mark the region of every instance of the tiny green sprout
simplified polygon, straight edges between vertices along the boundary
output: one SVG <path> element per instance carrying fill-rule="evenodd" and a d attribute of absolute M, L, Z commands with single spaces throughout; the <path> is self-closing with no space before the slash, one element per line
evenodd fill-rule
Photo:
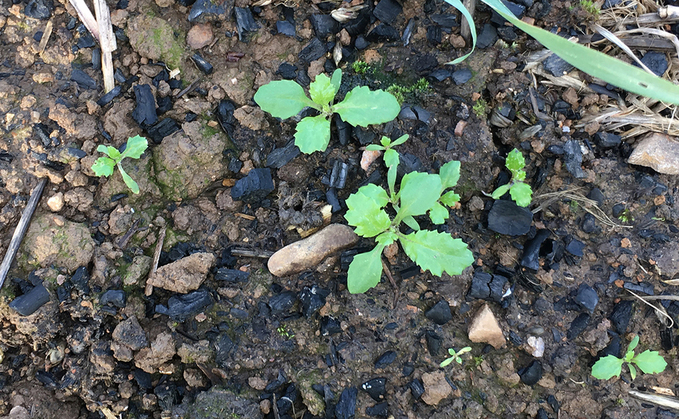
<path fill-rule="evenodd" d="M 532 189 L 527 183 L 523 183 L 526 177 L 526 172 L 523 170 L 525 166 L 525 159 L 519 150 L 513 149 L 507 156 L 505 164 L 512 174 L 512 178 L 509 183 L 498 187 L 492 194 L 492 199 L 499 199 L 509 191 L 511 198 L 515 201 L 518 206 L 525 207 L 531 203 L 532 199 Z"/>
<path fill-rule="evenodd" d="M 330 77 L 320 73 L 310 85 L 309 90 L 310 99 L 300 85 L 293 81 L 287 80 L 273 81 L 260 87 L 254 96 L 255 102 L 265 111 L 278 118 L 285 119 L 295 116 L 307 107 L 315 109 L 320 115 L 303 117 L 297 125 L 295 135 L 295 144 L 303 153 L 310 154 L 316 151 L 325 151 L 330 141 L 331 129 L 330 117 L 336 112 L 346 122 L 353 126 L 367 127 L 368 125 L 385 123 L 395 119 L 401 109 L 399 103 L 393 95 L 382 90 L 371 91 L 367 86 L 356 87 L 347 93 L 343 101 L 333 104 L 341 85 L 342 71 L 337 68 Z"/>
<path fill-rule="evenodd" d="M 361 75 L 365 75 L 368 70 L 370 69 L 370 65 L 363 61 L 358 60 L 360 61 L 356 61 L 352 64 L 352 68 L 354 72 Z"/>
<path fill-rule="evenodd" d="M 465 347 L 456 352 L 453 348 L 449 348 L 448 351 L 451 356 L 447 358 L 442 362 L 441 362 L 439 367 L 444 368 L 450 364 L 454 361 L 458 363 L 458 364 L 462 364 L 463 361 L 461 357 L 464 353 L 470 352 L 473 349 L 470 347 Z"/>
<path fill-rule="evenodd" d="M 634 221 L 634 218 L 631 211 L 628 209 L 624 209 L 617 218 L 622 222 L 625 223 L 629 223 Z"/>
<path fill-rule="evenodd" d="M 647 350 L 639 354 L 635 355 L 634 351 L 639 342 L 639 336 L 635 336 L 629 345 L 626 353 L 623 359 L 610 355 L 599 359 L 592 367 L 592 376 L 598 379 L 607 380 L 615 376 L 619 377 L 622 371 L 622 366 L 625 362 L 629 368 L 632 381 L 636 378 L 637 372 L 634 364 L 643 372 L 647 374 L 651 374 L 663 372 L 666 368 L 667 364 L 663 357 L 656 351 Z"/>
<path fill-rule="evenodd" d="M 375 237 L 377 244 L 371 251 L 355 255 L 349 267 L 347 278 L 347 286 L 350 293 L 363 293 L 377 285 L 380 281 L 383 270 L 381 255 L 385 247 L 397 241 L 401 244 L 405 254 L 424 270 L 429 270 L 433 275 L 441 276 L 444 271 L 450 275 L 458 275 L 475 261 L 473 255 L 464 241 L 449 234 L 431 230 L 421 229 L 418 221 L 413 217 L 428 215 L 433 224 L 442 225 L 449 216 L 449 208 L 454 207 L 461 197 L 450 189 L 457 185 L 460 175 L 460 161 L 451 161 L 440 167 L 439 174 L 412 172 L 403 175 L 398 192 L 396 191 L 397 169 L 399 162 L 399 154 L 393 147 L 407 141 L 407 134 L 392 142 L 388 137 L 382 137 L 381 145 L 371 144 L 365 149 L 375 151 L 384 151 L 383 159 L 388 168 L 387 177 L 387 185 L 389 192 L 380 186 L 371 183 L 360 188 L 346 200 L 348 209 L 345 215 L 348 224 L 354 227 L 356 234 L 365 237 Z M 403 221 L 412 231 L 407 234 L 402 233 L 400 226 Z M 396 217 L 391 218 L 385 207 L 390 204 Z"/>
<path fill-rule="evenodd" d="M 472 108 L 473 112 L 480 118 L 485 116 L 488 110 L 488 107 L 486 102 L 484 99 L 480 98 L 475 103 Z"/>
<path fill-rule="evenodd" d="M 139 194 L 139 185 L 126 173 L 121 164 L 122 160 L 128 157 L 136 159 L 140 158 L 148 146 L 148 142 L 146 138 L 137 135 L 128 139 L 125 150 L 121 154 L 115 147 L 102 145 L 97 146 L 97 151 L 105 154 L 109 157 L 99 157 L 91 167 L 97 176 L 101 176 L 108 177 L 112 175 L 115 167 L 117 166 L 122 176 L 125 183 L 135 194 Z"/>

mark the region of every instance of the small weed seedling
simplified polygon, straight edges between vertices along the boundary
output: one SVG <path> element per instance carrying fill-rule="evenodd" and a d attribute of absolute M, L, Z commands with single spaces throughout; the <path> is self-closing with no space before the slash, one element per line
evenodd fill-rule
<path fill-rule="evenodd" d="M 310 107 L 319 111 L 321 115 L 305 117 L 297 124 L 295 136 L 295 143 L 302 152 L 310 154 L 316 151 L 324 151 L 329 144 L 331 130 L 330 117 L 337 112 L 343 120 L 353 126 L 358 126 L 366 127 L 371 124 L 379 124 L 391 121 L 400 113 L 400 106 L 394 96 L 382 90 L 371 91 L 367 86 L 356 87 L 347 94 L 342 102 L 333 105 L 334 98 L 340 88 L 342 72 L 339 68 L 333 72 L 331 79 L 324 74 L 319 74 L 309 88 L 310 100 L 306 95 L 303 88 L 295 82 L 287 80 L 273 81 L 260 87 L 254 96 L 254 100 L 262 109 L 275 117 L 285 119 L 296 115 L 306 107 Z"/>
<path fill-rule="evenodd" d="M 639 336 L 635 336 L 631 342 L 623 359 L 621 359 L 613 355 L 609 355 L 598 360 L 592 367 L 592 376 L 598 379 L 607 380 L 615 376 L 620 376 L 623 363 L 627 363 L 632 380 L 635 379 L 637 372 L 634 364 L 641 369 L 642 372 L 649 374 L 660 373 L 666 368 L 667 364 L 663 357 L 656 351 L 647 350 L 635 356 L 634 350 L 639 342 Z"/>
<path fill-rule="evenodd" d="M 408 135 L 404 135 L 393 142 L 388 137 L 382 137 L 380 145 L 369 145 L 366 150 L 384 150 L 384 160 L 388 168 L 387 179 L 389 194 L 381 187 L 374 184 L 365 185 L 346 200 L 348 210 L 345 215 L 348 224 L 355 227 L 355 232 L 362 237 L 376 237 L 377 245 L 372 251 L 355 256 L 348 270 L 347 286 L 350 293 L 362 293 L 379 284 L 383 268 L 381 255 L 384 248 L 398 240 L 406 254 L 424 270 L 430 270 L 432 274 L 439 276 L 445 271 L 450 275 L 460 275 L 464 269 L 472 264 L 474 259 L 472 253 L 461 239 L 455 239 L 449 234 L 428 230 L 421 230 L 419 225 L 413 217 L 428 214 L 434 224 L 443 224 L 449 215 L 448 208 L 454 206 L 461 197 L 452 191 L 444 192 L 457 184 L 460 174 L 460 161 L 450 161 L 442 166 L 438 174 L 411 172 L 403 176 L 398 193 L 395 188 L 399 155 L 392 147 L 407 141 Z M 404 235 L 400 230 L 401 221 L 415 231 Z M 390 203 L 396 214 L 392 220 L 384 208 Z"/>
<path fill-rule="evenodd" d="M 488 111 L 488 106 L 486 102 L 483 98 L 479 98 L 474 104 L 472 108 L 473 112 L 477 115 L 477 117 L 481 118 L 485 117 L 485 116 Z"/>
<path fill-rule="evenodd" d="M 121 165 L 122 160 L 127 157 L 138 159 L 148 147 L 148 143 L 146 138 L 139 136 L 128 138 L 125 150 L 121 154 L 116 148 L 111 146 L 99 145 L 96 150 L 105 154 L 109 157 L 99 157 L 91 167 L 97 176 L 103 176 L 108 177 L 112 175 L 116 165 L 122 176 L 125 183 L 135 194 L 139 194 L 139 186 L 125 171 Z"/>
<path fill-rule="evenodd" d="M 515 201 L 518 206 L 525 207 L 531 203 L 532 197 L 532 191 L 531 186 L 523 182 L 527 173 L 523 170 L 525 166 L 525 159 L 519 150 L 513 149 L 507 156 L 505 164 L 512 174 L 512 178 L 510 182 L 497 188 L 492 194 L 492 199 L 500 199 L 505 193 L 509 191 L 511 198 Z"/>
<path fill-rule="evenodd" d="M 443 368 L 447 366 L 454 361 L 458 363 L 458 364 L 462 364 L 463 361 L 460 355 L 471 351 L 473 349 L 470 347 L 465 347 L 456 352 L 453 348 L 449 348 L 448 351 L 451 356 L 446 359 L 440 363 L 440 367 Z"/>

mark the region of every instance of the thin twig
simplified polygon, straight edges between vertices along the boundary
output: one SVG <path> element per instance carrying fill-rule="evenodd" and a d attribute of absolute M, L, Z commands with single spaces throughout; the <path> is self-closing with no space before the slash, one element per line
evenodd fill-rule
<path fill-rule="evenodd" d="M 395 309 L 396 308 L 400 292 L 399 288 L 394 279 L 387 264 L 385 263 L 383 259 L 381 259 L 382 266 L 384 271 L 392 285 L 395 293 L 393 301 L 393 309 Z"/>
<path fill-rule="evenodd" d="M 663 316 L 668 319 L 670 320 L 670 324 L 667 328 L 672 328 L 674 324 L 674 321 L 672 317 L 667 314 L 664 310 L 665 309 L 661 309 L 654 305 L 646 301 L 646 299 L 651 299 L 649 298 L 641 297 L 632 291 L 628 289 L 626 289 L 627 291 L 647 305 L 653 308 L 659 316 Z M 665 323 L 661 321 L 661 323 L 663 323 L 664 324 Z M 651 296 L 649 297 L 653 297 L 655 296 Z M 657 296 L 660 297 L 662 296 Z"/>
<path fill-rule="evenodd" d="M 157 242 L 154 254 L 153 262 L 150 273 L 147 279 L 147 283 L 145 289 L 145 295 L 150 296 L 153 291 L 153 286 L 151 285 L 149 280 L 154 276 L 157 270 L 160 257 L 166 233 L 166 228 L 165 226 L 161 228 Z"/>
<path fill-rule="evenodd" d="M 48 180 L 47 178 L 42 178 L 36 187 L 32 192 L 26 207 L 23 212 L 20 220 L 15 230 L 0 268 L 0 287 L 1 289 L 9 271 L 14 258 L 17 252 L 28 227 L 28 225 L 36 208 L 45 186 Z"/>

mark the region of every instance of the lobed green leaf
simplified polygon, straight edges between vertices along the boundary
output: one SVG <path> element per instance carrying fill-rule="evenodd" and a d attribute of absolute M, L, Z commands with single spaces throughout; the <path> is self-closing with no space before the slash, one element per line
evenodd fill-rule
<path fill-rule="evenodd" d="M 125 149 L 121 156 L 121 159 L 127 157 L 137 159 L 145 152 L 148 147 L 148 142 L 146 138 L 137 135 L 137 136 L 129 138 L 128 139 Z"/>
<path fill-rule="evenodd" d="M 274 81 L 260 87 L 254 96 L 255 102 L 259 105 L 261 109 L 269 113 L 275 117 L 285 119 L 296 115 L 306 107 L 310 106 L 318 109 L 317 105 L 307 97 L 302 87 L 295 82 L 288 80 Z"/>
<path fill-rule="evenodd" d="M 647 350 L 635 356 L 632 361 L 635 364 L 645 373 L 650 374 L 663 372 L 668 364 L 663 357 L 659 355 L 658 351 L 653 351 Z"/>
<path fill-rule="evenodd" d="M 415 216 L 424 214 L 435 205 L 440 197 L 442 186 L 440 175 L 417 172 L 410 172 L 403 176 L 399 192 L 400 204 L 400 208 L 397 215 L 397 220 L 401 220 L 407 216 Z"/>
<path fill-rule="evenodd" d="M 447 206 L 452 207 L 460 200 L 460 196 L 452 191 L 450 191 L 446 193 L 438 200 L 442 203 Z"/>
<path fill-rule="evenodd" d="M 116 163 L 111 158 L 105 157 L 99 157 L 92 166 L 91 168 L 97 176 L 103 176 L 107 177 L 113 174 L 114 167 Z"/>
<path fill-rule="evenodd" d="M 347 281 L 347 286 L 350 293 L 354 294 L 359 293 L 363 293 L 376 286 L 380 281 L 383 267 L 382 266 L 381 254 L 385 245 L 379 244 L 374 249 L 369 252 L 356 255 L 353 259 L 348 270 Z"/>
<path fill-rule="evenodd" d="M 388 122 L 396 118 L 401 109 L 395 97 L 389 93 L 381 90 L 372 91 L 365 86 L 355 88 L 348 93 L 343 101 L 337 104 L 332 107 L 333 112 L 338 113 L 344 121 L 354 126 L 359 126 L 366 127 L 371 124 L 379 124 Z"/>
<path fill-rule="evenodd" d="M 439 225 L 443 224 L 449 216 L 448 209 L 439 203 L 435 203 L 433 207 L 430 209 L 429 214 L 431 220 L 434 224 Z"/>
<path fill-rule="evenodd" d="M 332 102 L 337 92 L 329 77 L 322 73 L 317 75 L 314 81 L 310 84 L 309 91 L 312 100 L 319 105 L 327 105 Z"/>
<path fill-rule="evenodd" d="M 522 207 L 526 207 L 531 204 L 532 198 L 532 191 L 531 186 L 527 184 L 522 182 L 518 182 L 513 184 L 509 190 L 511 198 L 515 201 L 518 206 Z"/>
<path fill-rule="evenodd" d="M 428 270 L 433 274 L 439 276 L 444 272 L 450 275 L 457 275 L 461 274 L 463 270 L 472 264 L 474 260 L 472 252 L 468 249 L 467 244 L 460 239 L 455 239 L 449 234 L 426 230 L 421 230 L 414 233 L 400 236 L 400 242 L 406 254 L 417 264 L 424 270 Z"/>
<path fill-rule="evenodd" d="M 389 228 L 391 221 L 387 213 L 382 208 L 388 203 L 388 197 L 386 191 L 382 188 L 373 184 L 369 184 L 362 187 L 355 193 L 345 200 L 348 208 L 345 217 L 349 225 L 354 226 L 356 234 L 365 237 L 372 237 L 376 236 Z"/>
<path fill-rule="evenodd" d="M 107 155 L 112 159 L 116 161 L 120 161 L 121 157 L 121 154 L 115 147 L 103 145 L 99 145 L 97 148 L 97 151 L 103 153 Z"/>
<path fill-rule="evenodd" d="M 593 365 L 592 370 L 592 376 L 598 379 L 607 380 L 615 376 L 620 376 L 622 370 L 623 360 L 612 355 L 608 355 L 608 356 L 601 358 Z"/>
<path fill-rule="evenodd" d="M 398 152 L 392 149 L 387 149 L 384 154 L 383 158 L 386 166 L 389 168 L 393 166 L 397 166 L 398 165 L 400 161 Z"/>
<path fill-rule="evenodd" d="M 330 139 L 330 121 L 323 115 L 319 115 L 314 117 L 305 117 L 296 125 L 295 140 L 295 144 L 303 153 L 310 154 L 316 151 L 324 151 L 328 146 Z"/>

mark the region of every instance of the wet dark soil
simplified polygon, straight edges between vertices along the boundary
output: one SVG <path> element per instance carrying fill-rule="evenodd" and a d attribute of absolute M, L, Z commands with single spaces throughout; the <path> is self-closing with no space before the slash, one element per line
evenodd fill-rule
<path fill-rule="evenodd" d="M 482 47 L 457 67 L 445 64 L 469 50 L 460 34 L 460 14 L 440 0 L 365 3 L 357 17 L 340 24 L 329 16 L 341 5 L 327 2 L 276 2 L 259 6 L 248 1 L 121 0 L 110 4 L 118 47 L 113 56 L 118 94 L 104 96 L 97 46 L 69 4 L 46 0 L 0 1 L 0 108 L 2 131 L 0 149 L 0 250 L 4 253 L 34 187 L 42 177 L 50 178 L 21 249 L 0 295 L 0 417 L 15 418 L 388 418 L 671 418 L 678 412 L 631 397 L 628 390 L 676 392 L 676 328 L 630 294 L 677 294 L 671 280 L 679 273 L 679 185 L 676 178 L 626 163 L 635 137 L 621 139 L 593 124 L 578 126 L 580 118 L 604 108 L 617 94 L 580 93 L 545 83 L 534 53 L 542 47 L 479 5 L 476 16 Z M 403 171 L 435 171 L 448 160 L 461 160 L 460 205 L 440 229 L 466 241 L 476 262 L 461 275 L 436 277 L 414 265 L 399 248 L 387 258 L 397 289 L 386 279 L 363 295 L 351 295 L 346 288 L 347 267 L 353 255 L 373 247 L 368 238 L 299 274 L 277 277 L 268 272 L 267 257 L 330 223 L 344 224 L 345 199 L 364 183 L 383 183 L 387 171 L 378 160 L 365 172 L 360 165 L 364 145 L 406 133 L 411 137 L 399 150 Z M 398 93 L 404 107 L 397 120 L 365 130 L 334 124 L 329 150 L 304 156 L 293 146 L 294 120 L 279 121 L 260 111 L 252 97 L 259 85 L 286 77 L 306 86 L 319 74 L 339 67 L 345 72 L 340 96 L 359 84 Z M 591 366 L 600 354 L 619 354 L 635 334 L 641 336 L 641 349 L 659 350 L 669 364 L 664 373 L 600 381 L 591 376 Z M 523 153 L 534 198 L 526 226 L 514 226 L 499 218 L 510 201 L 497 205 L 488 194 L 510 179 L 503 158 L 515 147 Z M 138 160 L 123 163 L 142 191 L 132 195 L 119 174 L 99 179 L 91 169 L 99 144 L 119 146 L 138 133 L 150 139 L 150 149 Z M 513 5 L 542 28 L 576 28 L 589 15 L 571 2 L 523 1 Z M 500 344 L 470 341 L 469 325 L 486 304 L 503 330 Z M 450 348 L 472 347 L 462 362 L 439 368 Z M 497 225 L 526 230 L 513 237 L 490 229 Z M 675 321 L 679 304 L 667 299 L 661 305 Z M 42 52 L 39 45 L 49 21 L 54 29 Z M 30 307 L 40 297 L 34 313 L 17 312 L 18 302 Z M 138 106 L 144 96 L 155 101 L 151 108 Z M 544 61 L 545 72 L 561 64 Z"/>

